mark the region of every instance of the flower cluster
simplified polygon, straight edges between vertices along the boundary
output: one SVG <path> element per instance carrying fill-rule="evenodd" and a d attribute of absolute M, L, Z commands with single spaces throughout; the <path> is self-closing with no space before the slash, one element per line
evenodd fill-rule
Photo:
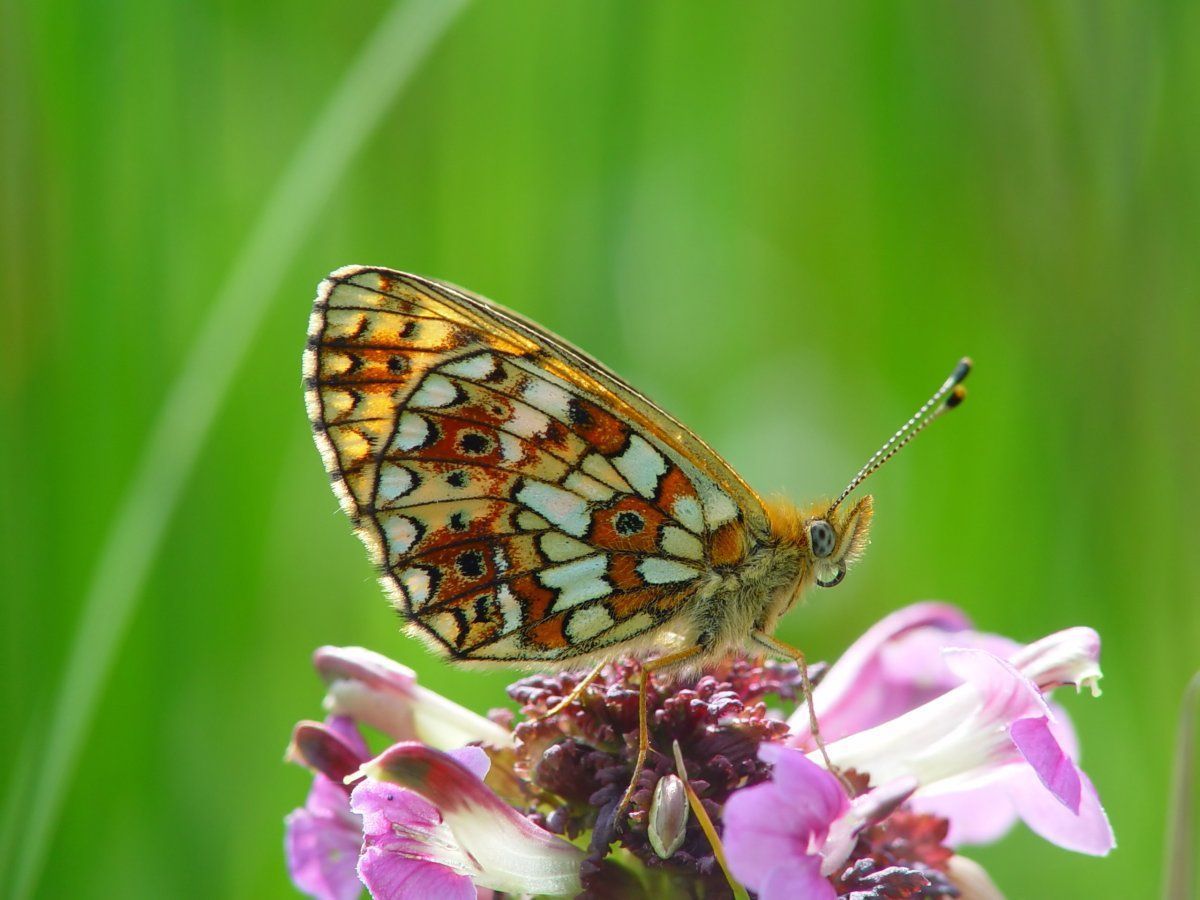
<path fill-rule="evenodd" d="M 321 648 L 314 659 L 327 688 L 328 719 L 296 725 L 288 756 L 315 772 L 307 803 L 287 818 L 286 850 L 292 879 L 304 893 L 331 900 L 358 897 L 364 885 L 375 898 L 515 895 L 657 896 L 793 898 L 1000 897 L 985 872 L 955 849 L 998 839 L 1019 819 L 1047 839 L 1071 850 L 1103 856 L 1115 843 L 1094 787 L 1077 764 L 1078 748 L 1070 721 L 1049 695 L 1064 684 L 1097 692 L 1099 639 L 1090 628 L 1067 629 L 1027 646 L 975 631 L 960 610 L 928 602 L 903 609 L 875 625 L 826 671 L 812 666 L 814 703 L 833 773 L 814 742 L 795 666 L 736 659 L 696 677 L 652 678 L 648 691 L 650 753 L 626 808 L 619 807 L 638 753 L 638 688 L 643 674 L 636 663 L 613 663 L 585 687 L 577 674 L 538 675 L 516 682 L 508 691 L 521 709 L 481 717 L 419 686 L 411 670 L 362 648 Z M 368 750 L 359 726 L 381 733 L 391 744 L 377 755 Z M 795 709 L 789 719 L 766 705 L 774 699 Z"/>

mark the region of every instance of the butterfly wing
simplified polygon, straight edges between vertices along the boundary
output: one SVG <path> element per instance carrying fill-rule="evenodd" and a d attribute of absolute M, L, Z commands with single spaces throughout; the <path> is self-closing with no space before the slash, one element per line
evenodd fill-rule
<path fill-rule="evenodd" d="M 306 401 L 319 448 L 343 508 L 354 522 L 395 602 L 421 635 L 458 660 L 527 661 L 570 660 L 630 641 L 672 619 L 710 573 L 740 560 L 752 542 L 768 532 L 761 500 L 709 446 L 590 356 L 519 315 L 452 285 L 381 268 L 346 267 L 322 282 L 312 316 L 304 362 Z"/>

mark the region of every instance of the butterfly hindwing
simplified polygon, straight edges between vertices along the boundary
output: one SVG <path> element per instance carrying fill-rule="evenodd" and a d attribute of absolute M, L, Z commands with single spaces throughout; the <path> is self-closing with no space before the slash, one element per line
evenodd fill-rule
<path fill-rule="evenodd" d="M 306 400 L 322 454 L 344 509 L 349 513 L 403 614 L 427 637 L 456 659 L 526 661 L 571 659 L 628 641 L 670 620 L 715 568 L 736 561 L 765 518 L 758 498 L 705 444 L 590 357 L 507 310 L 451 286 L 390 270 L 354 267 L 337 271 L 322 284 L 313 314 L 305 360 Z"/>

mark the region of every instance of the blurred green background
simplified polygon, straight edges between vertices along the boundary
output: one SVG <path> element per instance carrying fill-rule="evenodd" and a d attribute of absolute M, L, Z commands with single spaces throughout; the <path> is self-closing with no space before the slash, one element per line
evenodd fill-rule
<path fill-rule="evenodd" d="M 840 589 L 815 594 L 779 632 L 817 658 L 832 658 L 882 613 L 920 598 L 956 601 L 985 628 L 1028 640 L 1068 625 L 1093 624 L 1105 639 L 1103 699 L 1066 698 L 1120 845 L 1107 860 L 1070 855 L 1019 829 L 998 845 L 971 850 L 1012 897 L 1145 897 L 1159 888 L 1173 734 L 1183 684 L 1200 663 L 1200 557 L 1197 553 L 1200 285 L 1200 6 L 1171 2 L 742 4 L 489 2 L 468 7 L 410 78 L 315 214 L 290 221 L 304 240 L 253 284 L 264 322 L 227 327 L 230 350 L 210 353 L 217 416 L 167 521 L 133 518 L 153 553 L 150 571 L 127 630 L 98 610 L 118 635 L 116 665 L 101 679 L 78 766 L 68 774 L 37 897 L 291 897 L 281 855 L 282 815 L 303 801 L 308 778 L 280 760 L 293 721 L 320 715 L 321 690 L 308 659 L 320 643 L 365 644 L 415 666 L 426 684 L 479 709 L 500 703 L 509 675 L 454 672 L 401 635 L 324 477 L 303 410 L 298 363 L 317 281 L 342 263 L 376 263 L 447 278 L 514 307 L 592 351 L 710 440 L 758 489 L 803 499 L 833 493 L 967 352 L 977 360 L 968 403 L 872 481 L 878 507 L 871 552 Z M 44 735 L 70 655 L 93 654 L 107 632 L 80 623 L 81 610 L 160 413 L 287 163 L 390 6 L 383 3 L 6 3 L 0 28 L 0 198 L 2 569 L 0 720 L 7 845 L 20 858 L 38 808 Z M 240 359 L 237 332 L 253 342 Z"/>

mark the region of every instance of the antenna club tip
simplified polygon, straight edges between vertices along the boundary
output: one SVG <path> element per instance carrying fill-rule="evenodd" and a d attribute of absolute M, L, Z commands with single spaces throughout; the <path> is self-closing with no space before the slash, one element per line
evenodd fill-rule
<path fill-rule="evenodd" d="M 952 409 L 960 405 L 967 396 L 966 388 L 959 384 L 953 390 L 946 400 L 945 405 L 946 409 Z"/>
<path fill-rule="evenodd" d="M 968 376 L 973 367 L 973 360 L 969 357 L 964 356 L 960 360 L 950 378 L 951 384 L 959 384 Z"/>

